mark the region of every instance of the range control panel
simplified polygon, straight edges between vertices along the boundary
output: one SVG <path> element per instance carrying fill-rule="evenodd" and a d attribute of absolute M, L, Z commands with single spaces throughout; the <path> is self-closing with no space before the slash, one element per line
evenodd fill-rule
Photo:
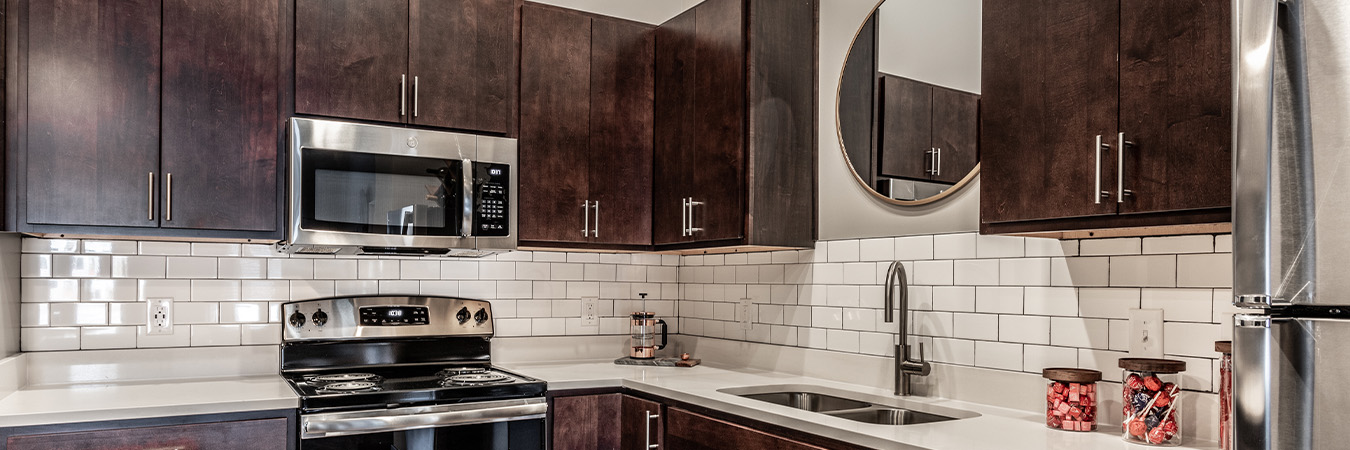
<path fill-rule="evenodd" d="M 510 225 L 510 165 L 506 164 L 474 161 L 473 165 L 474 213 L 472 234 L 479 236 L 489 236 L 502 237 L 511 235 Z"/>
<path fill-rule="evenodd" d="M 491 305 L 487 301 L 447 297 L 419 296 L 358 296 L 309 300 L 284 303 L 281 310 L 286 320 L 283 335 L 283 341 L 329 339 L 443 336 L 491 336 L 493 332 Z"/>

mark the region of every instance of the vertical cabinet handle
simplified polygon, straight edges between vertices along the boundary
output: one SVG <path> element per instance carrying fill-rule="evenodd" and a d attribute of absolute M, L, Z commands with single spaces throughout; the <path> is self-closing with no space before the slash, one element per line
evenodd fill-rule
<path fill-rule="evenodd" d="M 172 173 L 166 173 L 166 187 L 165 204 L 166 208 L 165 221 L 172 221 L 172 206 L 173 192 Z"/>
<path fill-rule="evenodd" d="M 1123 203 L 1126 196 L 1134 194 L 1133 192 L 1124 188 L 1123 183 L 1124 178 L 1123 171 L 1124 152 L 1127 146 L 1133 146 L 1135 143 L 1125 140 L 1125 132 L 1119 132 L 1117 138 L 1118 171 L 1117 176 L 1117 203 Z"/>
<path fill-rule="evenodd" d="M 412 115 L 414 118 L 418 116 L 419 90 L 419 80 L 417 76 L 414 76 L 413 91 L 413 111 Z"/>
<path fill-rule="evenodd" d="M 590 200 L 585 200 L 583 206 L 583 230 L 582 228 L 583 237 L 589 237 L 590 223 Z"/>
<path fill-rule="evenodd" d="M 936 157 L 935 155 L 934 174 L 936 176 L 941 176 L 941 156 L 942 148 L 935 148 Z"/>
<path fill-rule="evenodd" d="M 400 74 L 400 108 L 399 112 L 400 118 L 406 114 L 406 74 Z"/>
<path fill-rule="evenodd" d="M 1101 204 L 1102 198 L 1109 198 L 1109 192 L 1102 190 L 1102 174 L 1101 153 L 1110 149 L 1109 144 L 1103 144 L 1102 139 L 1102 135 L 1096 135 L 1095 145 L 1093 146 L 1094 158 L 1094 164 L 1096 169 L 1095 176 L 1095 187 L 1093 194 L 1095 204 Z"/>
<path fill-rule="evenodd" d="M 659 418 L 659 414 L 654 414 L 649 411 L 645 411 L 646 415 L 646 429 L 644 435 L 644 448 L 649 449 L 655 449 L 659 448 L 659 443 L 652 443 L 651 440 L 652 435 L 651 428 L 652 421 Z"/>
<path fill-rule="evenodd" d="M 688 218 L 689 224 L 689 236 L 693 236 L 697 232 L 701 232 L 705 230 L 703 228 L 699 228 L 694 226 L 695 220 L 694 211 L 694 207 L 697 206 L 704 205 L 704 202 L 694 201 L 691 196 L 688 205 L 689 210 Z"/>
<path fill-rule="evenodd" d="M 681 236 L 689 236 L 689 224 L 690 222 L 688 218 L 689 214 L 689 198 L 682 198 L 681 201 L 682 202 L 681 209 L 682 216 L 681 221 Z"/>
<path fill-rule="evenodd" d="M 147 220 L 153 221 L 155 219 L 154 212 L 155 197 L 154 178 L 154 172 L 148 172 L 148 190 L 147 195 L 148 199 L 147 204 Z"/>
<path fill-rule="evenodd" d="M 593 205 L 595 218 L 592 231 L 592 237 L 598 238 L 599 236 L 598 229 L 599 231 L 600 204 L 599 200 L 592 203 Z"/>

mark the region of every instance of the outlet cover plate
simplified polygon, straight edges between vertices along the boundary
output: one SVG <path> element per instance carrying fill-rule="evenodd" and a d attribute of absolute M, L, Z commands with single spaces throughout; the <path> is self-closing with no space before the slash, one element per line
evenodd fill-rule
<path fill-rule="evenodd" d="M 147 335 L 173 335 L 173 298 L 147 298 Z"/>
<path fill-rule="evenodd" d="M 582 326 L 598 326 L 598 297 L 583 297 L 581 301 L 581 318 Z"/>
<path fill-rule="evenodd" d="M 1156 358 L 1163 358 L 1163 309 L 1133 309 L 1129 312 L 1129 353 L 1131 357 Z"/>

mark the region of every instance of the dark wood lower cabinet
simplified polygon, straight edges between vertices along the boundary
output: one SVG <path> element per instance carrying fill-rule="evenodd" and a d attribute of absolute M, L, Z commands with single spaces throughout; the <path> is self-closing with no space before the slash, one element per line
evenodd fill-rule
<path fill-rule="evenodd" d="M 794 450 L 821 449 L 823 448 L 761 432 L 753 429 L 690 412 L 679 408 L 669 407 L 667 411 L 665 442 L 663 448 L 667 450 L 722 450 L 757 449 Z"/>
<path fill-rule="evenodd" d="M 650 445 L 655 445 L 660 449 L 665 449 L 664 438 L 665 431 L 663 406 L 659 403 L 623 394 L 620 422 L 622 449 L 651 449 Z"/>
<path fill-rule="evenodd" d="M 552 429 L 552 450 L 577 450 L 616 449 L 620 447 L 621 438 L 619 430 L 612 425 L 620 420 L 622 407 L 622 394 L 608 394 L 555 397 L 551 405 Z"/>
<path fill-rule="evenodd" d="M 168 449 L 201 450 L 272 450 L 285 448 L 292 432 L 286 418 L 273 418 L 209 423 L 62 433 L 37 434 L 7 437 L 5 450 L 153 450 Z"/>

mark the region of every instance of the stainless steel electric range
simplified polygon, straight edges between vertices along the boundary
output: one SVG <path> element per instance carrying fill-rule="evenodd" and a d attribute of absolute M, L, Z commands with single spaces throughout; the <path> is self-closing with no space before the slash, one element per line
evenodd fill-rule
<path fill-rule="evenodd" d="M 427 450 L 439 448 L 511 450 L 544 449 L 546 383 L 491 366 L 490 343 L 494 328 L 490 304 L 485 301 L 446 297 L 410 296 L 357 296 L 290 302 L 282 306 L 286 322 L 280 354 L 281 372 L 301 398 L 299 439 L 301 450 Z"/>

